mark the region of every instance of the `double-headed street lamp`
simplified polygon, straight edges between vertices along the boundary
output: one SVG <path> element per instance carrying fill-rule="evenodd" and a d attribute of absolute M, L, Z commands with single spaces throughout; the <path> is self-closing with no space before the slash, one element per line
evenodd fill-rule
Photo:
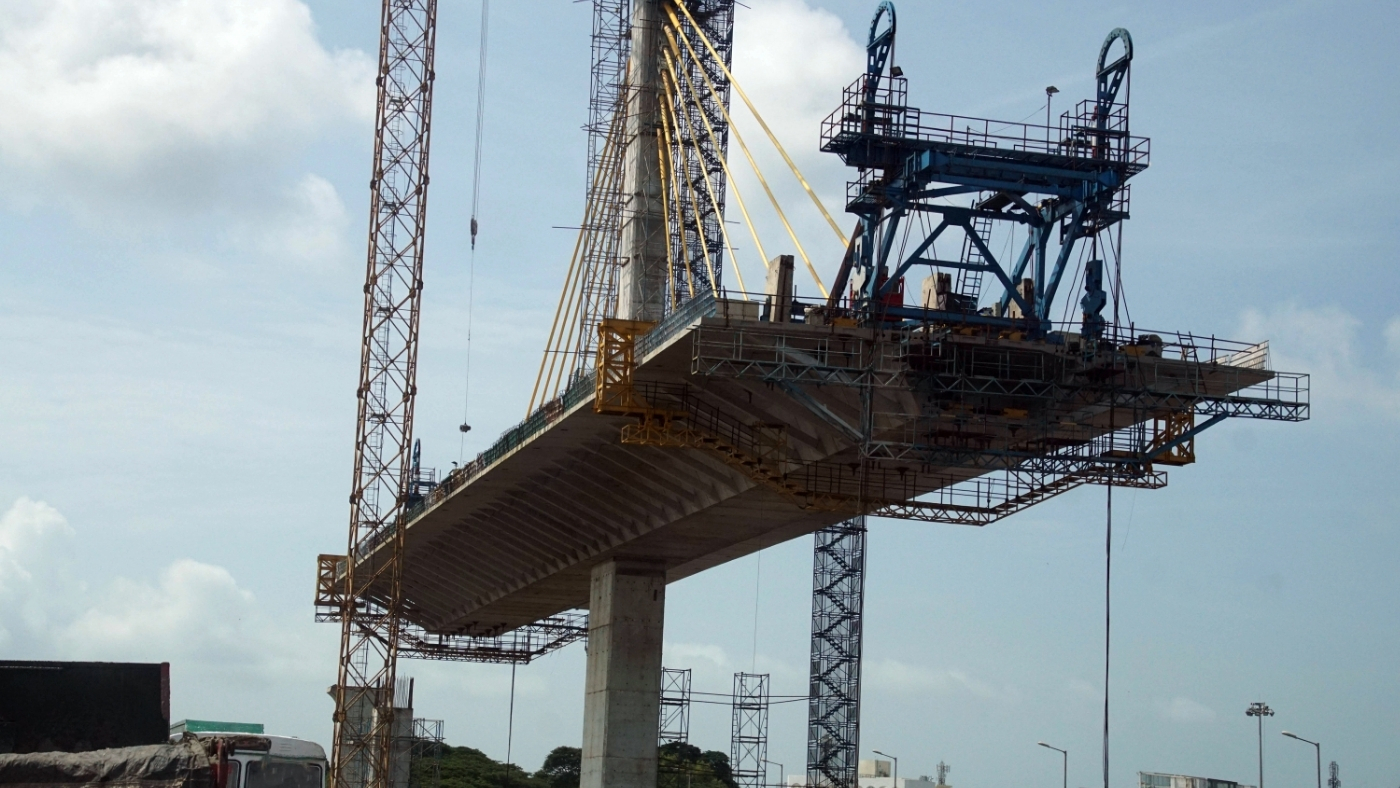
<path fill-rule="evenodd" d="M 1321 779 L 1320 758 L 1320 743 L 1306 739 L 1288 731 L 1282 731 L 1282 735 L 1315 746 L 1317 773 L 1317 788 L 1321 788 L 1322 783 Z"/>
<path fill-rule="evenodd" d="M 893 767 L 892 788 L 899 788 L 897 779 L 898 777 L 898 758 L 887 754 L 877 750 L 873 750 L 874 754 L 882 755 L 892 759 L 893 763 Z"/>
<path fill-rule="evenodd" d="M 1262 721 L 1265 716 L 1273 716 L 1275 712 L 1265 702 L 1256 702 L 1251 704 L 1246 713 L 1249 716 L 1258 718 L 1259 756 L 1259 788 L 1264 788 L 1263 767 L 1262 728 Z"/>
<path fill-rule="evenodd" d="M 1067 751 L 1054 746 L 1040 740 L 1037 745 L 1054 750 L 1062 754 L 1062 782 L 1063 788 L 1067 788 Z"/>

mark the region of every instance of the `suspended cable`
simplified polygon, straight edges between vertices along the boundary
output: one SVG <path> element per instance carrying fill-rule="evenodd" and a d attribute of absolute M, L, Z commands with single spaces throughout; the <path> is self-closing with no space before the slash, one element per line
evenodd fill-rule
<path fill-rule="evenodd" d="M 1111 639 L 1111 599 L 1112 507 L 1113 477 L 1109 475 L 1107 485 L 1106 521 L 1105 594 L 1105 641 L 1104 664 L 1104 702 L 1102 739 L 1104 788 L 1109 788 L 1109 742 L 1109 707 Z M 1115 408 L 1110 408 L 1110 449 L 1112 449 L 1112 435 L 1115 428 Z"/>
<path fill-rule="evenodd" d="M 726 107 L 723 101 L 716 101 L 717 105 L 720 109 L 735 138 L 779 217 L 790 238 L 793 242 L 807 269 L 817 285 L 824 298 L 829 297 L 829 292 L 821 279 L 787 218 L 785 213 L 762 173 Z M 713 95 L 718 98 L 720 93 L 705 70 L 701 70 L 701 75 Z M 693 59 L 699 60 L 693 48 L 684 36 L 679 37 Z M 676 29 L 680 29 L 679 18 L 668 7 L 668 13 Z"/>
<path fill-rule="evenodd" d="M 475 137 L 472 202 L 470 226 L 471 248 L 475 249 L 478 230 L 478 208 L 480 188 L 480 167 L 482 154 L 485 104 L 486 70 L 488 43 L 489 0 L 482 0 L 481 12 Z"/>
<path fill-rule="evenodd" d="M 488 44 L 489 0 L 482 0 L 480 29 L 477 96 L 474 136 L 474 147 L 470 228 L 470 247 L 468 271 L 468 284 L 465 374 L 462 422 L 459 426 L 459 465 L 465 460 L 465 437 L 471 428 L 469 422 L 474 288 L 475 253 L 478 230 L 478 212 L 485 109 L 486 68 Z"/>
<path fill-rule="evenodd" d="M 511 667 L 511 677 L 510 694 L 508 718 L 508 740 L 506 765 L 513 763 L 511 758 L 513 741 L 513 714 L 515 697 L 516 677 L 517 663 L 512 662 Z"/>
<path fill-rule="evenodd" d="M 701 28 L 683 3 L 676 4 L 690 21 L 701 41 L 707 47 L 714 59 L 764 131 L 836 235 L 843 248 L 849 241 L 786 151 L 765 121 Z M 674 20 L 675 15 L 668 10 Z"/>

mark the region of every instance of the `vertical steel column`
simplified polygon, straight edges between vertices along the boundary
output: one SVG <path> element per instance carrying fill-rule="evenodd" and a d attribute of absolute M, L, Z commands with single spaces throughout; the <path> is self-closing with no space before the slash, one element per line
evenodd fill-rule
<path fill-rule="evenodd" d="M 731 767 L 734 780 L 740 787 L 759 788 L 765 784 L 770 696 L 769 674 L 751 674 L 735 673 L 732 703 L 731 755 Z"/>
<path fill-rule="evenodd" d="M 807 767 L 807 785 L 831 788 L 856 788 L 859 747 L 860 685 L 866 525 L 863 515 L 815 533 L 813 605 Z"/>
<path fill-rule="evenodd" d="M 383 4 L 370 221 L 355 454 L 342 626 L 330 777 L 333 788 L 389 788 L 394 774 L 394 694 L 400 630 L 403 532 L 401 516 L 409 495 L 412 431 L 421 293 L 436 12 L 436 0 L 386 0 Z M 376 561 L 361 561 L 377 549 Z"/>
<path fill-rule="evenodd" d="M 672 742 L 688 742 L 689 725 L 691 702 L 691 687 L 692 671 L 688 669 L 678 669 L 662 668 L 661 709 L 658 738 L 661 744 Z"/>

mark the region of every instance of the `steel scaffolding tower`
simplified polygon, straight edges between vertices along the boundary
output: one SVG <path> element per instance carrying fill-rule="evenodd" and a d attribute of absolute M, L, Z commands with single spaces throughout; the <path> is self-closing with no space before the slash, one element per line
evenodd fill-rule
<path fill-rule="evenodd" d="M 622 108 L 626 106 L 626 74 L 631 45 L 631 0 L 594 0 L 591 73 L 588 122 L 587 181 L 587 203 L 592 207 L 583 227 L 579 321 L 573 358 L 563 379 L 568 380 L 590 363 L 596 351 L 599 322 L 615 315 L 623 196 L 621 190 L 624 147 L 619 138 L 622 125 Z"/>
<path fill-rule="evenodd" d="M 659 732 L 658 738 L 661 743 L 688 741 L 691 700 L 691 688 L 692 670 L 663 668 L 662 673 Z"/>
<path fill-rule="evenodd" d="M 834 788 L 855 788 L 859 753 L 861 653 L 866 525 L 863 516 L 815 532 L 812 631 L 807 763 L 807 785 Z"/>
<path fill-rule="evenodd" d="M 392 544 L 387 560 L 371 564 L 346 561 L 339 669 L 336 689 L 330 783 L 337 788 L 389 788 L 394 771 L 394 691 L 400 634 L 403 530 L 402 513 L 412 489 L 411 455 L 426 202 L 437 0 L 385 0 L 382 9 L 375 142 L 354 469 L 347 555 L 360 556 L 383 544 Z"/>
<path fill-rule="evenodd" d="M 731 767 L 734 780 L 740 786 L 759 788 L 765 784 L 765 770 L 767 757 L 768 717 L 770 702 L 769 675 L 743 673 L 735 673 L 732 703 Z"/>

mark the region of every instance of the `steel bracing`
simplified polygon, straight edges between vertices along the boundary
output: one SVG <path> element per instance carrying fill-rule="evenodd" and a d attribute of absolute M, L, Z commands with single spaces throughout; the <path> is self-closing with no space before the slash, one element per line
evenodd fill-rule
<path fill-rule="evenodd" d="M 659 728 L 658 739 L 663 744 L 671 742 L 688 742 L 691 704 L 691 688 L 692 670 L 663 668 L 662 675 Z"/>
<path fill-rule="evenodd" d="M 760 788 L 765 785 L 768 735 L 768 720 L 771 694 L 768 674 L 741 673 L 734 674 L 732 707 L 731 750 L 730 763 L 735 784 L 748 788 Z"/>
<path fill-rule="evenodd" d="M 859 753 L 861 659 L 866 527 L 863 515 L 818 531 L 815 536 L 807 760 L 807 786 L 827 788 L 855 788 Z"/>
<path fill-rule="evenodd" d="M 394 711 L 392 699 L 399 653 L 402 606 L 402 513 L 411 491 L 411 449 L 421 296 L 436 17 L 436 0 L 387 0 L 383 3 L 365 301 L 348 555 L 358 555 L 366 545 L 390 544 L 385 559 L 374 563 L 347 562 L 343 590 L 342 627 L 330 780 L 334 788 L 389 788 L 393 773 Z"/>

